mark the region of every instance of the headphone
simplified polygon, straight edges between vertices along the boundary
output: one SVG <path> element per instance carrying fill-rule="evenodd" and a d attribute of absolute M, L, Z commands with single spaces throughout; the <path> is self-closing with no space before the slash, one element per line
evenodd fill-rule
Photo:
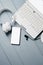
<path fill-rule="evenodd" d="M 12 27 L 15 22 L 12 18 L 12 23 L 9 22 L 1 23 L 0 24 L 2 26 L 2 30 L 6 33 L 9 33 L 7 32 L 11 31 Z M 7 12 L 6 13 L 8 12 L 12 14 L 11 10 L 7 9 L 2 9 L 0 12 L 0 17 L 3 13 Z"/>

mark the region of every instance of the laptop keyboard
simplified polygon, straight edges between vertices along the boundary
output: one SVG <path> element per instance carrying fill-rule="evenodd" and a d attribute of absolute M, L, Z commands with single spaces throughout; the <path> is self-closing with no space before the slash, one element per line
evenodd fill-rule
<path fill-rule="evenodd" d="M 21 25 L 25 27 L 27 32 L 34 38 L 43 30 L 43 21 L 40 17 L 40 16 L 35 13 L 33 13 L 33 11 L 29 6 L 27 3 L 28 2 L 24 3 L 24 5 L 15 13 L 16 19 L 17 22 Z"/>

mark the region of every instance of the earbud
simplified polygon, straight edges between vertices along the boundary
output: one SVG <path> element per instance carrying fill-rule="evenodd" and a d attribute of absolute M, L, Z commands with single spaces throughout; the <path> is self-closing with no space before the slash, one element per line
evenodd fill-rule
<path fill-rule="evenodd" d="M 43 32 L 41 35 L 41 40 L 43 43 Z"/>
<path fill-rule="evenodd" d="M 11 31 L 11 23 L 10 22 L 6 22 L 2 24 L 2 29 L 5 33 L 9 33 L 7 32 Z"/>

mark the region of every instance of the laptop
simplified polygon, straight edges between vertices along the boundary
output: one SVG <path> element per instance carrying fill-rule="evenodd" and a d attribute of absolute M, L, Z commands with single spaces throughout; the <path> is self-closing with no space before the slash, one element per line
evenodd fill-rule
<path fill-rule="evenodd" d="M 17 24 L 18 23 L 23 26 L 26 30 L 27 33 L 31 35 L 30 36 L 34 39 L 43 31 L 43 15 L 42 17 L 43 13 L 43 0 L 27 0 L 16 12 L 13 16 L 13 20 L 14 18 L 16 22 L 17 20 Z M 40 14 L 41 14 L 41 15 L 40 16 Z"/>

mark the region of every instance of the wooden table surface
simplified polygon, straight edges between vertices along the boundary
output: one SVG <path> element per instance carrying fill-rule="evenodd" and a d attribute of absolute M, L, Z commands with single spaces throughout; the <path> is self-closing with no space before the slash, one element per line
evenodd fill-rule
<path fill-rule="evenodd" d="M 11 35 L 10 33 L 7 37 L 6 35 L 3 31 L 1 25 L 0 28 L 0 65 L 43 65 L 43 42 L 42 44 L 41 40 L 38 40 L 34 41 L 30 39 L 27 41 L 26 40 L 24 36 L 26 34 L 28 34 L 23 30 L 22 29 L 21 38 L 21 42 L 19 46 L 17 45 L 11 45 L 10 41 L 11 39 Z M 17 12 L 15 11 L 19 9 L 17 8 L 21 8 L 19 7 L 26 1 L 24 0 L 0 0 L 0 10 L 5 8 L 10 9 L 13 13 Z M 11 19 L 12 14 L 8 13 L 3 13 L 2 17 L 1 15 L 0 18 L 0 24 L 2 21 L 2 23 L 7 21 L 11 22 L 12 17 Z M 16 24 L 16 26 L 17 26 L 17 25 Z"/>

